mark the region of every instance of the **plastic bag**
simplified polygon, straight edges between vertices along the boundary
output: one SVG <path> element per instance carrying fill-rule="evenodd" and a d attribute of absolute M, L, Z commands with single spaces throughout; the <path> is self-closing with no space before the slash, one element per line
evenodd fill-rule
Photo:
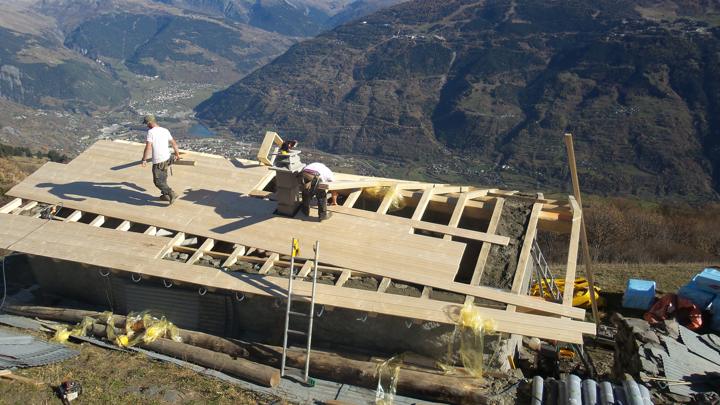
<path fill-rule="evenodd" d="M 64 327 L 60 328 L 56 330 L 55 334 L 51 340 L 56 342 L 63 343 L 67 341 L 70 336 L 86 336 L 87 332 L 92 326 L 95 320 L 89 317 L 84 317 L 83 320 L 70 330 Z"/>
<path fill-rule="evenodd" d="M 378 384 L 376 390 L 376 397 L 375 401 L 376 405 L 392 405 L 393 403 L 396 392 L 399 372 L 403 362 L 402 356 L 395 356 L 378 365 L 376 372 L 378 376 Z"/>

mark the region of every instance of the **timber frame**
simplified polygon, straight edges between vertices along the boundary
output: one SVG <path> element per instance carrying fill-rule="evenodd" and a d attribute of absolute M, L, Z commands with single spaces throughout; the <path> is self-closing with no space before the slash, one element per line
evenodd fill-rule
<path fill-rule="evenodd" d="M 140 144 L 101 141 L 68 165 L 49 164 L 7 193 L 15 198 L 0 209 L 0 248 L 81 263 L 158 282 L 191 285 L 214 291 L 285 298 L 286 279 L 275 270 L 290 267 L 285 236 L 274 238 L 249 233 L 267 222 L 280 221 L 307 238 L 333 229 L 333 222 L 360 233 L 375 232 L 388 234 L 388 253 L 407 245 L 407 257 L 417 257 L 417 269 L 400 257 L 387 261 L 398 265 L 379 266 L 368 256 L 381 252 L 355 252 L 357 257 L 344 257 L 334 245 L 323 249 L 318 270 L 333 275 L 334 285 L 319 285 L 317 302 L 329 310 L 336 307 L 359 311 L 375 316 L 379 314 L 449 324 L 455 323 L 463 303 L 479 305 L 484 316 L 496 319 L 498 331 L 582 344 L 584 334 L 595 334 L 594 325 L 584 322 L 585 310 L 571 307 L 582 212 L 573 196 L 564 201 L 494 189 L 404 181 L 340 174 L 330 186 L 344 197 L 343 205 L 330 207 L 335 216 L 324 222 L 259 215 L 248 227 L 222 232 L 236 218 L 214 218 L 220 226 L 204 228 L 199 220 L 145 215 L 146 208 L 135 205 L 129 209 L 89 192 L 83 200 L 60 193 L 50 194 L 40 189 L 52 179 L 61 177 L 71 185 L 93 181 L 83 178 L 83 168 L 89 164 L 125 169 L 112 156 L 134 156 Z M 496 234 L 506 201 L 511 198 L 524 199 L 533 205 L 523 240 L 511 290 L 503 290 L 481 286 L 482 275 L 493 245 L 508 245 L 509 237 Z M 557 304 L 527 296 L 533 273 L 532 245 L 538 231 L 570 234 L 563 300 Z M 244 170 L 253 172 L 241 178 L 245 183 L 237 190 L 266 210 L 273 204 L 273 193 L 268 190 L 275 172 L 267 169 L 267 153 L 257 162 L 239 161 L 247 170 L 218 157 L 186 152 L 197 159 L 197 166 L 176 168 L 178 178 L 210 187 L 201 175 L 207 169 L 210 176 L 231 177 Z M 445 259 L 462 252 L 469 242 L 480 244 L 469 282 L 456 281 L 460 258 Z M 202 208 L 198 203 L 206 198 L 201 196 L 192 204 L 183 197 L 169 209 L 190 215 Z M 396 283 L 416 285 L 423 291 L 419 297 L 397 295 L 388 290 Z M 361 277 L 375 278 L 378 286 L 373 292 L 348 286 L 350 280 Z M 63 208 L 50 220 L 39 219 L 39 208 L 61 203 Z M 309 253 L 295 261 L 301 275 L 307 275 L 312 264 Z M 436 298 L 433 289 L 462 295 L 463 300 L 451 302 Z M 380 249 L 361 240 L 344 240 L 345 246 L 360 249 Z M 283 140 L 270 131 L 263 145 L 269 149 Z M 128 180 L 140 188 L 150 180 L 133 172 Z M 469 229 L 463 224 L 470 219 L 488 224 L 482 229 Z M 187 254 L 185 262 L 165 260 L 174 252 Z M 310 282 L 298 281 L 297 292 L 309 291 Z M 207 258 L 221 265 L 212 268 L 199 262 Z M 430 222 L 429 217 L 449 217 L 447 223 Z M 252 271 L 231 271 L 244 262 Z M 476 303 L 478 297 L 497 304 L 491 305 Z M 396 201 L 403 201 L 403 210 L 393 210 Z M 217 193 L 225 192 L 218 180 Z M 118 252 L 118 246 L 125 246 L 126 253 Z M 110 246 L 99 246 L 102 239 Z M 196 237 L 198 243 L 186 243 Z M 305 240 L 308 247 L 315 240 Z"/>

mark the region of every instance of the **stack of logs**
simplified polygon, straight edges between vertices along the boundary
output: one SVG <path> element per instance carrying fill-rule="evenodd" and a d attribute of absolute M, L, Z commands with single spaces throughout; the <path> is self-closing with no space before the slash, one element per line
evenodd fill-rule
<path fill-rule="evenodd" d="M 203 333 L 179 329 L 183 344 L 168 339 L 160 338 L 149 344 L 140 344 L 141 347 L 210 368 L 219 370 L 263 386 L 274 387 L 280 383 L 279 368 L 282 348 L 274 346 L 227 339 Z M 430 400 L 452 403 L 488 404 L 495 402 L 487 395 L 489 382 L 466 376 L 449 376 L 431 370 L 401 368 L 397 385 L 397 394 Z M 333 353 L 313 350 L 310 372 L 314 377 L 374 389 L 377 385 L 377 362 L 365 361 L 349 358 Z M 99 312 L 48 307 L 15 305 L 5 307 L 6 312 L 23 316 L 70 323 L 79 323 L 87 316 L 98 320 L 89 332 L 98 337 L 106 337 L 106 327 Z M 286 363 L 291 367 L 303 368 L 305 363 L 305 354 L 298 350 L 289 350 Z M 125 316 L 113 315 L 114 327 L 122 328 L 125 324 Z"/>

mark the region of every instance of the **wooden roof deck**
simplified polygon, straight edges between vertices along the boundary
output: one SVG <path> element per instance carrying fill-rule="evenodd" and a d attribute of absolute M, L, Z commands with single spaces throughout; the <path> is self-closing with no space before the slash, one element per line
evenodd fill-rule
<path fill-rule="evenodd" d="M 478 276 L 469 284 L 454 281 L 466 244 L 452 239 L 454 235 L 480 240 L 483 246 L 476 268 L 480 273 L 491 244 L 508 244 L 507 237 L 496 235 L 492 226 L 485 232 L 457 228 L 461 215 L 484 215 L 497 221 L 504 194 L 493 190 L 481 190 L 383 179 L 394 192 L 400 192 L 418 205 L 412 219 L 386 215 L 388 198 L 383 199 L 376 213 L 352 208 L 353 195 L 357 198 L 362 186 L 378 179 L 339 174 L 335 187 L 351 195 L 344 207 L 334 207 L 335 215 L 322 223 L 300 214 L 293 218 L 274 215 L 275 202 L 250 196 L 259 193 L 274 173 L 266 166 L 244 160 L 241 168 L 218 156 L 189 153 L 188 157 L 197 161 L 197 166 L 174 166 L 169 183 L 181 197 L 171 206 L 153 200 L 157 193 L 148 168 L 142 169 L 137 162 L 143 145 L 124 142 L 99 141 L 67 165 L 48 163 L 7 193 L 19 199 L 0 210 L 0 219 L 0 247 L 28 253 L 94 265 L 120 271 L 214 288 L 260 295 L 283 296 L 287 279 L 264 275 L 234 274 L 202 266 L 193 266 L 161 259 L 189 234 L 207 238 L 207 242 L 196 249 L 191 262 L 204 254 L 224 258 L 226 262 L 258 259 L 244 256 L 248 248 L 267 251 L 266 268 L 281 262 L 293 236 L 301 241 L 301 256 L 312 256 L 312 243 L 319 239 L 321 246 L 320 260 L 327 270 L 343 273 L 335 286 L 320 286 L 318 301 L 325 305 L 452 324 L 461 306 L 426 298 L 414 298 L 385 293 L 383 288 L 392 279 L 489 299 L 509 305 L 508 310 L 482 309 L 498 321 L 500 331 L 581 343 L 583 333 L 595 333 L 591 324 L 560 317 L 583 319 L 585 311 L 568 305 L 551 303 L 526 296 L 526 287 L 506 291 L 478 286 Z M 531 217 L 532 241 L 535 226 L 572 230 L 581 213 L 571 205 L 539 198 Z M 18 215 L 23 206 L 34 202 L 57 204 L 76 211 L 64 218 L 65 222 L 47 221 Z M 354 273 L 364 273 L 384 278 L 379 291 L 365 291 L 343 287 L 341 283 Z M 448 226 L 422 222 L 422 211 L 434 205 L 447 206 L 452 216 Z M 521 286 L 529 283 L 528 248 L 523 250 L 515 285 Z M 235 245 L 235 252 L 222 254 L 212 251 L 214 240 Z M 124 221 L 116 230 L 97 227 L 101 219 L 114 218 Z M 446 236 L 441 238 L 413 234 L 413 229 L 428 229 Z M 173 231 L 173 237 L 152 236 L 158 227 Z M 127 232 L 131 223 L 144 225 L 144 233 Z M 92 226 L 77 222 L 83 215 L 93 217 Z M 568 260 L 568 272 L 574 279 L 574 263 Z M 307 289 L 309 283 L 299 282 L 299 290 Z M 575 247 L 577 252 L 577 237 L 573 234 Z"/>

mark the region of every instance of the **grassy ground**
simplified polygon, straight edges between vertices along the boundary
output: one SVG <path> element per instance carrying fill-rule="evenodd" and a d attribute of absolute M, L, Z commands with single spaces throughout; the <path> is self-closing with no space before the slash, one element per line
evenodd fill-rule
<path fill-rule="evenodd" d="M 83 388 L 83 394 L 72 404 L 162 404 L 167 403 L 190 404 L 284 404 L 279 398 L 241 389 L 235 386 L 176 365 L 153 360 L 141 354 L 120 352 L 101 348 L 85 343 L 80 345 L 68 342 L 68 346 L 81 352 L 79 356 L 61 363 L 39 367 L 17 370 L 16 374 L 46 383 L 47 385 L 38 387 L 25 383 L 0 379 L 0 404 L 49 404 L 60 403 L 53 389 L 62 382 L 69 379 L 79 381 Z M 36 337 L 46 339 L 47 335 L 40 333 L 34 333 Z M 17 333 L 18 329 L 0 327 Z"/>
<path fill-rule="evenodd" d="M 4 193 L 31 173 L 35 171 L 46 162 L 46 159 L 42 159 L 25 157 L 13 157 L 0 157 L 0 205 L 2 205 L 11 199 L 11 198 L 4 195 Z"/>

